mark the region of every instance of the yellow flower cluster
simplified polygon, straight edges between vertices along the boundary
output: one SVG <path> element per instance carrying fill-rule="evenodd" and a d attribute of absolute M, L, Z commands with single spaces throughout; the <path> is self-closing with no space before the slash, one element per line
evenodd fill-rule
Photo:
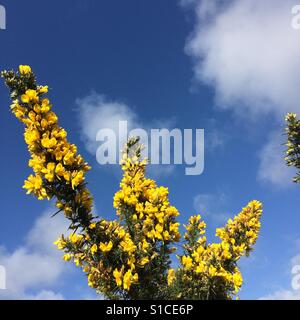
<path fill-rule="evenodd" d="M 230 218 L 225 228 L 219 229 L 216 230 L 216 234 L 222 241 L 223 245 L 230 248 L 230 251 L 234 260 L 238 260 L 242 256 L 250 252 L 252 246 L 256 243 L 261 225 L 260 220 L 262 213 L 262 204 L 258 201 L 254 200 L 247 205 L 233 220 Z"/>
<path fill-rule="evenodd" d="M 229 292 L 236 294 L 243 283 L 242 276 L 236 264 L 237 260 L 242 256 L 248 253 L 256 242 L 260 228 L 260 220 L 262 212 L 262 206 L 260 202 L 256 201 L 251 201 L 233 220 L 229 220 L 225 228 L 216 230 L 216 236 L 220 237 L 222 243 L 217 243 L 207 244 L 205 234 L 205 225 L 200 216 L 191 217 L 189 221 L 189 225 L 185 227 L 187 231 L 184 238 L 188 241 L 185 247 L 186 254 L 180 257 L 180 261 L 185 272 L 185 276 L 193 281 L 198 278 L 200 282 L 206 282 L 209 280 L 212 286 L 222 283 L 223 287 Z"/>
<path fill-rule="evenodd" d="M 135 255 L 136 247 L 131 239 L 130 235 L 125 231 L 124 227 L 119 225 L 118 221 L 110 221 L 102 220 L 99 222 L 94 222 L 90 224 L 89 229 L 96 232 L 91 236 L 89 233 L 79 234 L 74 233 L 67 238 L 61 237 L 54 243 L 58 249 L 67 252 L 63 258 L 66 261 L 73 259 L 76 265 L 82 267 L 83 271 L 87 274 L 89 287 L 90 286 L 103 293 L 107 292 L 108 288 L 114 287 L 115 285 L 129 291 L 132 284 L 138 283 L 138 274 L 135 270 L 144 266 L 150 259 L 146 256 L 138 260 Z M 113 268 L 114 262 L 112 261 L 116 261 L 115 268 Z M 120 263 L 124 260 L 124 264 Z"/>
<path fill-rule="evenodd" d="M 168 188 L 162 187 L 157 187 L 155 181 L 150 179 L 145 178 L 145 171 L 146 161 L 140 161 L 136 158 L 130 158 L 125 155 L 122 160 L 122 167 L 124 171 L 124 176 L 120 184 L 121 190 L 116 193 L 114 199 L 114 206 L 118 214 L 123 219 L 131 220 L 134 225 L 143 235 L 144 239 L 154 241 L 160 241 L 167 243 L 179 241 L 180 237 L 179 229 L 179 223 L 174 220 L 179 215 L 178 211 L 175 207 L 170 205 L 168 198 Z M 130 212 L 130 215 L 124 216 L 123 212 Z"/>
<path fill-rule="evenodd" d="M 168 189 L 163 187 L 157 187 L 155 181 L 145 178 L 145 168 L 148 161 L 140 159 L 138 140 L 132 139 L 128 144 L 132 144 L 129 148 L 124 151 L 121 163 L 124 174 L 123 178 L 120 184 L 120 190 L 115 194 L 114 201 L 114 206 L 121 222 L 124 222 L 129 228 L 123 239 L 119 244 L 120 249 L 128 255 L 127 260 L 127 265 L 123 264 L 120 268 L 116 268 L 113 273 L 117 286 L 123 286 L 124 290 L 129 290 L 131 282 L 136 283 L 139 278 L 139 273 L 144 273 L 146 266 L 150 271 L 153 265 L 157 265 L 159 259 L 166 258 L 167 253 L 171 253 L 175 249 L 168 246 L 172 243 L 180 240 L 179 224 L 175 219 L 179 214 L 177 209 L 170 205 L 168 198 Z M 167 271 L 165 268 L 162 273 Z M 135 269 L 136 273 L 132 273 Z"/>
<path fill-rule="evenodd" d="M 168 272 L 167 281 L 169 286 L 173 283 L 176 278 L 175 271 L 174 269 L 169 269 Z"/>
<path fill-rule="evenodd" d="M 35 174 L 31 174 L 25 182 L 24 187 L 28 194 L 33 193 L 39 200 L 56 196 L 58 200 L 57 205 L 60 210 L 64 210 L 65 214 L 69 217 L 75 212 L 84 211 L 87 216 L 91 211 L 92 203 L 92 199 L 89 192 L 84 185 L 85 175 L 86 171 L 90 169 L 81 156 L 77 154 L 77 149 L 75 145 L 68 142 L 66 131 L 58 125 L 58 119 L 55 113 L 51 110 L 52 106 L 49 100 L 44 96 L 48 91 L 48 86 L 39 86 L 35 83 L 32 72 L 30 67 L 22 64 L 19 68 L 19 73 L 14 73 L 13 77 L 9 78 L 10 73 L 6 73 L 9 85 L 13 79 L 17 79 L 22 85 L 12 89 L 15 98 L 11 106 L 11 110 L 19 120 L 25 124 L 25 129 L 24 138 L 31 156 L 29 164 Z M 75 196 L 70 197 L 65 196 L 70 193 Z M 25 83 L 27 84 L 24 88 L 21 86 Z"/>
<path fill-rule="evenodd" d="M 136 273 L 133 274 L 131 269 L 127 270 L 125 274 L 123 274 L 123 270 L 122 268 L 119 272 L 117 268 L 116 268 L 113 273 L 114 276 L 116 280 L 116 282 L 118 286 L 122 286 L 122 282 L 123 284 L 123 288 L 126 290 L 130 290 L 131 284 L 133 283 L 137 283 L 138 281 L 138 274 Z"/>

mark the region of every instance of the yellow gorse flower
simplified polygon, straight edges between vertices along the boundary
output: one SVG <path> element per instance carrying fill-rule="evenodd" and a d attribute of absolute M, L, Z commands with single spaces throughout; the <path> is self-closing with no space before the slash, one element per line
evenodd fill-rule
<path fill-rule="evenodd" d="M 66 254 L 63 256 L 63 260 L 66 261 L 70 261 L 72 257 L 70 254 Z"/>
<path fill-rule="evenodd" d="M 91 223 L 89 226 L 90 229 L 95 229 L 96 227 L 96 223 Z"/>
<path fill-rule="evenodd" d="M 66 246 L 66 241 L 63 241 L 65 240 L 60 238 L 54 242 L 54 246 L 55 244 L 59 250 L 63 250 Z"/>
<path fill-rule="evenodd" d="M 144 259 L 143 257 L 139 263 L 142 267 L 143 266 L 147 264 L 148 262 L 149 264 L 149 257 L 144 257 Z"/>
<path fill-rule="evenodd" d="M 122 270 L 120 271 L 116 268 L 113 273 L 113 275 L 115 279 L 117 286 L 122 286 L 123 271 Z"/>
<path fill-rule="evenodd" d="M 28 89 L 27 91 L 26 89 L 25 95 L 24 93 L 21 97 L 21 101 L 24 103 L 37 103 L 39 100 L 39 96 L 37 91 L 36 90 Z"/>
<path fill-rule="evenodd" d="M 175 270 L 174 269 L 170 269 L 169 268 L 168 273 L 167 279 L 168 285 L 171 285 L 174 281 L 176 278 L 175 274 Z"/>
<path fill-rule="evenodd" d="M 124 274 L 123 281 L 123 288 L 126 290 L 130 290 L 130 288 L 133 283 L 137 283 L 138 279 L 138 274 L 136 273 L 134 274 L 133 275 L 131 270 L 129 270 Z"/>
<path fill-rule="evenodd" d="M 83 236 L 81 235 L 77 235 L 75 232 L 73 235 L 72 233 L 69 237 L 70 241 L 74 244 L 76 244 L 82 240 L 83 238 Z"/>
<path fill-rule="evenodd" d="M 20 65 L 19 68 L 20 73 L 23 74 L 27 74 L 31 72 L 31 67 L 27 65 Z"/>
<path fill-rule="evenodd" d="M 111 251 L 112 247 L 113 249 L 113 245 L 112 241 L 107 242 L 109 243 L 100 243 L 100 250 L 103 252 L 107 252 Z"/>
<path fill-rule="evenodd" d="M 91 253 L 93 254 L 97 252 L 98 250 L 98 246 L 95 244 L 94 243 L 91 247 Z"/>

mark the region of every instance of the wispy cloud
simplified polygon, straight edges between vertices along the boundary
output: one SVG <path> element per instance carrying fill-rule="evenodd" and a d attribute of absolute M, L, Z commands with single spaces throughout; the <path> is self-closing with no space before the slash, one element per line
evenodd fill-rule
<path fill-rule="evenodd" d="M 260 300 L 300 300 L 300 292 L 289 290 L 282 289 L 277 291 L 276 291 L 273 293 L 272 294 L 261 297 Z"/>
<path fill-rule="evenodd" d="M 199 213 L 205 217 L 207 217 L 213 220 L 217 223 L 220 224 L 225 222 L 230 216 L 229 214 L 225 212 L 224 208 L 226 205 L 228 200 L 227 196 L 223 193 L 211 194 L 206 194 L 199 194 L 195 196 L 193 201 L 195 210 Z"/>
<path fill-rule="evenodd" d="M 214 118 L 211 118 L 206 121 L 205 128 L 205 138 L 206 150 L 209 152 L 214 152 L 217 150 L 221 149 L 225 146 L 228 141 L 229 138 L 226 132 L 220 123 Z"/>
<path fill-rule="evenodd" d="M 58 252 L 53 243 L 62 233 L 66 234 L 68 227 L 67 220 L 62 216 L 58 216 L 52 219 L 50 217 L 53 212 L 47 209 L 35 222 L 32 228 L 27 235 L 23 245 L 12 251 L 7 250 L 3 245 L 0 249 L 0 264 L 6 268 L 7 277 L 6 286 L 7 290 L 0 290 L 0 299 L 63 299 L 63 294 L 54 292 L 53 288 L 64 273 L 70 269 L 65 264 L 61 259 L 61 252 Z"/>
<path fill-rule="evenodd" d="M 278 187 L 286 187 L 292 185 L 292 179 L 296 172 L 291 168 L 287 167 L 284 160 L 286 147 L 284 145 L 284 140 L 285 136 L 280 132 L 274 132 L 270 134 L 267 142 L 259 153 L 260 164 L 258 172 L 258 179 L 263 182 L 272 184 Z"/>
<path fill-rule="evenodd" d="M 291 277 L 291 287 L 289 288 L 280 288 L 260 298 L 262 300 L 300 300 L 300 254 L 298 253 L 298 254 L 294 255 L 290 260 L 287 267 L 290 273 Z M 297 250 L 299 250 L 299 240 L 296 241 Z"/>

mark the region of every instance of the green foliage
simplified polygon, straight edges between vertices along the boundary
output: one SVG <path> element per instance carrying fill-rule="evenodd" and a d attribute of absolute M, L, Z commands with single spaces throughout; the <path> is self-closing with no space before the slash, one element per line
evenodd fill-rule
<path fill-rule="evenodd" d="M 285 160 L 288 166 L 294 167 L 299 170 L 293 180 L 294 182 L 299 183 L 300 183 L 300 120 L 298 119 L 296 114 L 290 113 L 286 116 L 287 127 L 286 128 L 287 142 L 286 144 L 287 148 Z"/>

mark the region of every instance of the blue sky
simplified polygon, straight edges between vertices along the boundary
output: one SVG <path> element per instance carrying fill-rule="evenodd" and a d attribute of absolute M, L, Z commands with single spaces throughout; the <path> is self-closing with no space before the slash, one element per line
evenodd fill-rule
<path fill-rule="evenodd" d="M 252 199 L 258 199 L 265 205 L 260 238 L 251 257 L 240 262 L 245 282 L 241 294 L 241 299 L 274 298 L 299 298 L 300 294 L 291 288 L 291 266 L 299 260 L 300 248 L 299 187 L 290 181 L 294 170 L 286 168 L 282 160 L 282 133 L 284 129 L 284 115 L 287 111 L 300 112 L 298 83 L 300 79 L 299 46 L 300 32 L 290 28 L 291 10 L 296 1 L 266 1 L 262 4 L 251 5 L 251 1 L 207 1 L 185 0 L 180 3 L 176 1 L 98 1 L 94 0 L 38 1 L 31 0 L 24 2 L 0 0 L 7 13 L 7 30 L 0 30 L 1 51 L 0 60 L 1 70 L 15 68 L 20 64 L 32 65 L 40 83 L 49 85 L 51 101 L 63 127 L 68 131 L 70 140 L 78 145 L 80 152 L 94 168 L 87 177 L 94 196 L 98 214 L 106 218 L 113 218 L 112 196 L 117 189 L 121 174 L 114 168 L 102 167 L 97 163 L 95 153 L 87 146 L 91 139 L 87 134 L 92 124 L 85 116 L 84 102 L 93 94 L 98 98 L 92 107 L 98 115 L 100 129 L 121 114 L 126 114 L 134 124 L 147 127 L 162 125 L 181 128 L 205 128 L 205 171 L 200 176 L 185 176 L 183 165 L 171 169 L 161 166 L 150 169 L 150 173 L 161 185 L 169 186 L 171 202 L 179 209 L 181 223 L 200 210 L 207 223 L 209 238 L 214 241 L 214 229 L 222 225 L 225 217 L 233 216 Z M 9 99 L 6 88 L 0 85 L 0 134 L 2 155 L 0 161 L 2 172 L 0 231 L 0 264 L 7 265 L 8 281 L 6 291 L 0 290 L 0 298 L 50 298 L 81 299 L 96 297 L 87 287 L 84 275 L 74 267 L 64 265 L 50 243 L 67 227 L 62 217 L 50 221 L 52 205 L 25 195 L 21 185 L 30 172 L 27 166 L 28 154 L 22 137 L 23 129 L 9 111 Z M 111 104 L 115 106 L 104 120 L 100 115 Z M 40 239 L 35 235 L 40 232 L 44 235 Z"/>

